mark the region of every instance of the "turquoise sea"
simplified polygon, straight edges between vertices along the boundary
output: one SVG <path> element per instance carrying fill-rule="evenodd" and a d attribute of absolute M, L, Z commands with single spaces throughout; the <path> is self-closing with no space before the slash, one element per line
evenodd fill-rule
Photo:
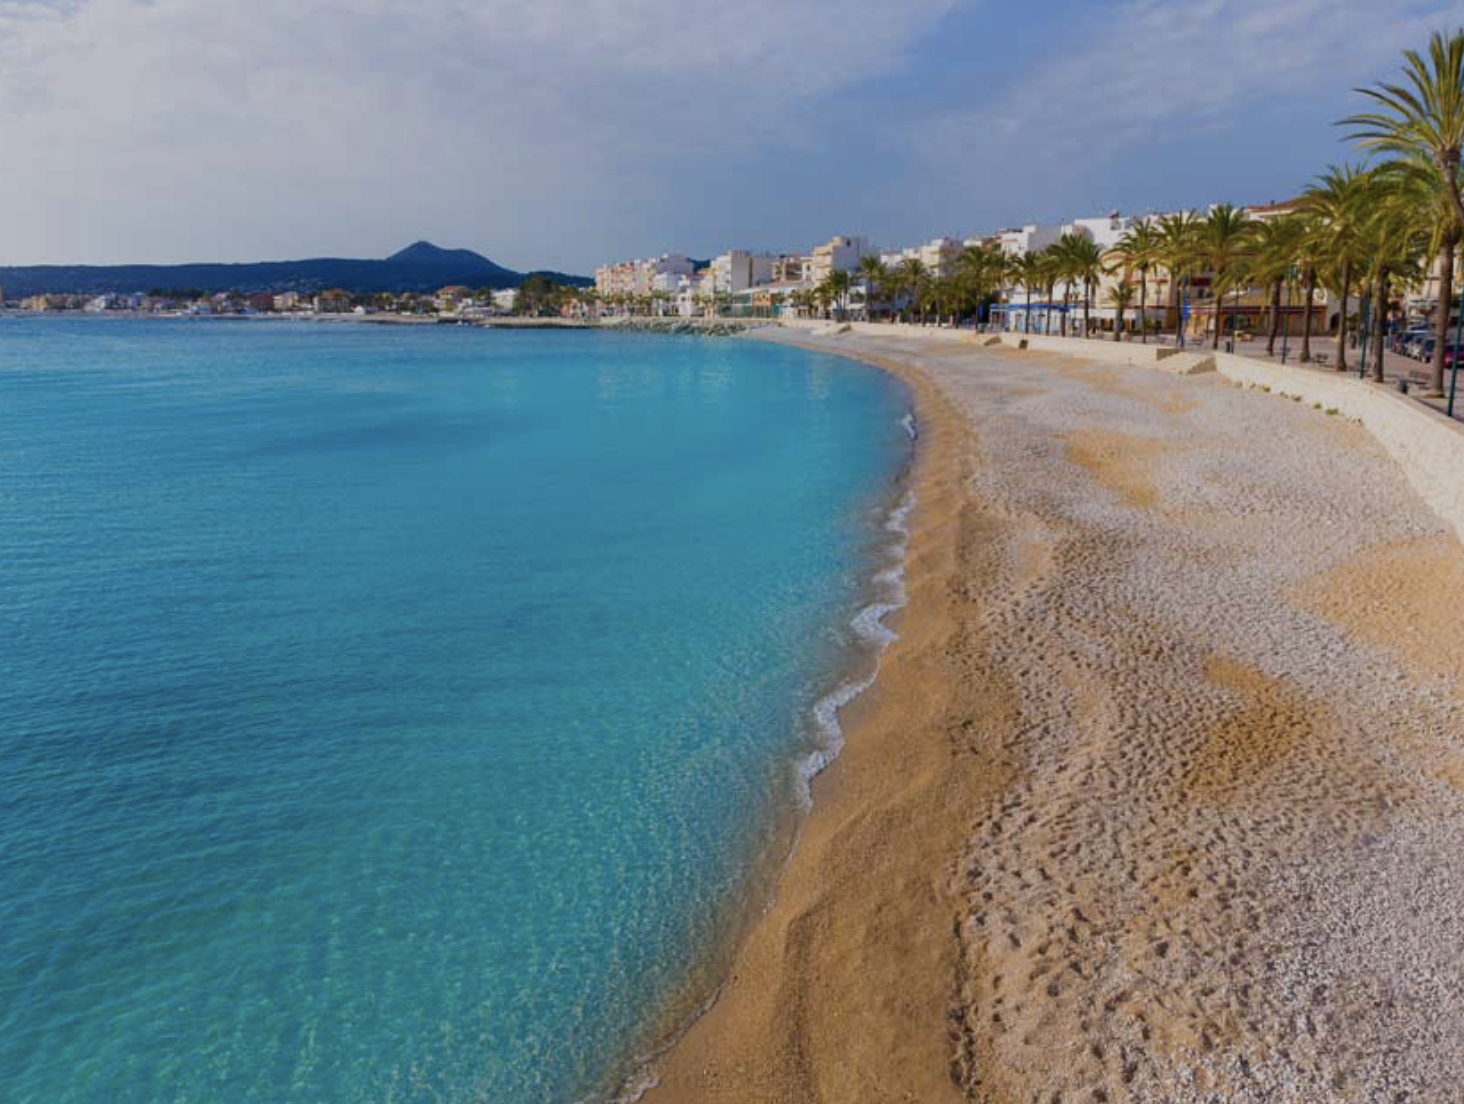
<path fill-rule="evenodd" d="M 800 770 L 833 735 L 815 716 L 869 671 L 878 627 L 864 607 L 895 595 L 899 482 L 911 451 L 906 390 L 889 376 L 857 364 L 756 341 L 286 323 L 0 318 L 0 1099 L 16 1104 L 495 1102 L 566 1104 L 613 1091 L 651 1045 L 707 996 L 740 906 L 784 848 Z"/>

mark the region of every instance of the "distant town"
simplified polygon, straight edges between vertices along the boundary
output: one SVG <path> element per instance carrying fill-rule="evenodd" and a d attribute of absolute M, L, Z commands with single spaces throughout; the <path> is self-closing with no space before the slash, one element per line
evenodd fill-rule
<path fill-rule="evenodd" d="M 771 253 L 732 249 L 700 262 L 680 252 L 603 264 L 592 280 L 539 272 L 520 277 L 464 250 L 463 255 L 519 282 L 509 287 L 450 283 L 433 290 L 164 290 L 28 294 L 4 305 L 19 311 L 192 317 L 304 317 L 480 325 L 511 318 L 587 324 L 618 319 L 775 319 L 816 317 L 898 320 L 1071 335 L 1142 338 L 1167 332 L 1217 340 L 1269 329 L 1271 334 L 1333 335 L 1360 321 L 1324 268 L 1282 258 L 1279 268 L 1254 235 L 1272 223 L 1279 243 L 1283 228 L 1314 217 L 1328 193 L 1324 182 L 1285 202 L 1132 216 L 1116 212 L 1057 223 L 1032 223 L 976 237 L 938 237 L 918 245 L 888 250 L 859 235 L 838 235 L 805 251 Z M 1388 304 L 1388 331 L 1421 335 L 1424 320 L 1436 314 L 1440 272 L 1434 263 Z M 1203 226 L 1236 230 L 1234 257 L 1205 246 Z M 434 259 L 453 255 L 420 242 L 390 260 L 412 256 Z"/>
<path fill-rule="evenodd" d="M 1089 241 L 1108 260 L 1136 224 L 1162 217 L 1137 218 L 1116 213 L 1051 224 L 1031 224 L 981 237 L 938 237 L 916 246 L 883 249 L 863 235 L 838 235 L 805 251 L 765 253 L 733 249 L 702 262 L 676 252 L 597 267 L 593 287 L 575 287 L 543 274 L 530 275 L 514 288 L 449 284 L 432 291 L 355 291 L 348 289 L 258 291 L 175 289 L 33 294 L 4 305 L 26 312 L 132 313 L 165 316 L 376 316 L 469 323 L 510 316 L 587 320 L 628 316 L 769 318 L 841 314 L 872 317 L 876 310 L 932 317 L 1000 318 L 1046 329 L 1079 303 L 1085 304 L 1089 327 L 1111 331 L 1118 317 L 1115 289 L 1130 281 L 1131 273 L 1107 266 L 1087 279 L 1060 277 L 1031 296 L 1013 267 L 976 284 L 967 279 L 973 258 L 995 254 L 1010 260 L 1042 252 L 1065 240 Z M 1167 312 L 1177 309 L 1162 265 L 1149 274 L 1148 303 L 1128 309 L 1125 326 L 1164 325 Z M 1204 313 L 1211 281 L 1204 272 L 1187 273 L 1186 286 L 1197 316 Z M 1290 209 L 1292 203 L 1244 208 L 1246 215 L 1259 221 Z M 1240 308 L 1261 310 L 1259 299 Z"/>

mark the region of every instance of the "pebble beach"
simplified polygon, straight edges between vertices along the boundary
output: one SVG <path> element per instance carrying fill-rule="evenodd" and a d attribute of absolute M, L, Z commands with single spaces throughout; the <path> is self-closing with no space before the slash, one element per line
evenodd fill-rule
<path fill-rule="evenodd" d="M 917 393 L 922 432 L 908 572 L 909 602 L 875 691 L 855 708 L 847 751 L 815 785 L 815 807 L 771 905 L 745 943 L 718 1002 L 663 1060 L 648 1100 L 1090 1102 L 1454 1102 L 1464 1079 L 1464 634 L 1464 550 L 1365 429 L 1326 412 L 1207 375 L 1192 377 L 972 344 L 845 334 L 775 337 L 869 361 L 902 375 Z"/>

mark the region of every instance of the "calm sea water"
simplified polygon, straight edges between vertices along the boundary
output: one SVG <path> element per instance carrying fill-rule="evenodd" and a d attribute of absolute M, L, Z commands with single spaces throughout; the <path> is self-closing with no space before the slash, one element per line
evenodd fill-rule
<path fill-rule="evenodd" d="M 904 389 L 873 369 L 762 343 L 602 335 L 272 324 L 0 318 L 0 1098 L 18 1103 L 572 1101 L 604 1089 L 686 998 L 686 980 L 716 942 L 790 792 L 791 765 L 816 738 L 809 714 L 852 660 L 850 626 L 889 539 L 881 527 L 909 450 Z"/>

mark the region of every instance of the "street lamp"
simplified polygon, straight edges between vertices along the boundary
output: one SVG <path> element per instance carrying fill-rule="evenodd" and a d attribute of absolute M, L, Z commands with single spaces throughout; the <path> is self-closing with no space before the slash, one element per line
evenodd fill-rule
<path fill-rule="evenodd" d="M 1291 323 L 1291 309 L 1292 291 L 1295 273 L 1293 268 L 1288 268 L 1286 275 L 1286 303 L 1283 327 L 1283 337 L 1281 359 L 1282 366 L 1286 365 L 1289 349 L 1289 334 Z"/>
<path fill-rule="evenodd" d="M 1460 294 L 1460 303 L 1455 322 L 1455 337 L 1451 360 L 1450 385 L 1447 407 L 1447 415 L 1453 418 L 1457 385 L 1461 340 L 1464 336 L 1461 332 L 1464 327 L 1464 281 L 1461 281 Z M 1445 305 L 1441 308 L 1447 310 L 1448 297 L 1440 297 Z"/>
<path fill-rule="evenodd" d="M 1364 378 L 1366 369 L 1368 339 L 1371 326 L 1370 318 L 1371 296 L 1370 288 L 1364 294 L 1361 305 L 1360 370 L 1360 378 Z"/>
<path fill-rule="evenodd" d="M 1180 285 L 1181 294 L 1180 301 L 1180 316 L 1177 323 L 1178 329 L 1178 345 L 1180 349 L 1186 348 L 1186 338 L 1185 331 L 1189 314 L 1189 302 L 1188 298 L 1189 286 L 1189 276 L 1185 275 L 1181 278 Z"/>

